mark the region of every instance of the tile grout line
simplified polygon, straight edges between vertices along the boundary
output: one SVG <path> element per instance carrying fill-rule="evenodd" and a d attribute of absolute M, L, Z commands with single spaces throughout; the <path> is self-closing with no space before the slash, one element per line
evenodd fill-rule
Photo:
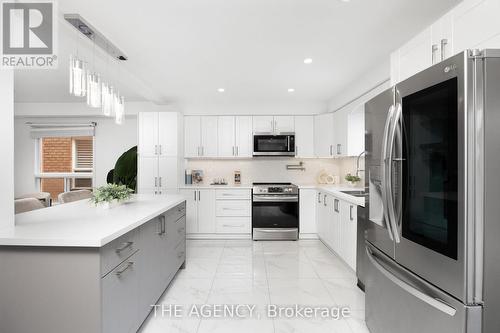
<path fill-rule="evenodd" d="M 208 301 L 212 292 L 217 274 L 218 269 L 222 258 L 223 253 L 227 243 L 227 239 L 226 241 L 225 239 L 222 247 L 222 251 L 218 259 L 218 260 L 215 272 L 213 278 L 212 276 L 212 281 L 209 292 L 208 291 L 206 299 L 204 303 L 204 304 L 208 304 Z M 197 326 L 195 333 L 198 333 L 202 322 L 202 319 L 200 319 Z"/>
<path fill-rule="evenodd" d="M 325 279 L 320 276 L 317 272 L 313 264 L 313 268 L 316 274 L 317 274 L 322 285 L 325 289 L 330 297 L 333 301 L 336 307 L 337 306 L 338 308 L 339 305 L 337 301 L 330 291 L 326 284 Z M 350 333 L 355 333 L 354 329 L 350 325 L 348 320 L 346 320 L 346 324 L 349 329 L 352 332 Z M 311 260 L 311 259 L 306 251 L 304 251 L 305 254 L 308 259 Z M 331 253 L 331 250 L 327 248 L 324 244 L 321 245 L 325 246 Z M 333 252 L 332 255 L 336 256 Z"/>

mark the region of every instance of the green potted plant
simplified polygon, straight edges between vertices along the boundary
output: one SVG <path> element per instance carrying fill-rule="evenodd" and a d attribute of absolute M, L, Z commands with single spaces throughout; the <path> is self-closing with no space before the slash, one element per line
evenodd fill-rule
<path fill-rule="evenodd" d="M 121 203 L 129 199 L 134 191 L 125 185 L 109 184 L 96 188 L 93 192 L 93 197 L 91 198 L 91 202 L 98 206 L 108 209 Z"/>
<path fill-rule="evenodd" d="M 354 186 L 359 182 L 361 181 L 361 179 L 360 177 L 355 175 L 351 175 L 349 172 L 345 177 L 345 179 L 348 183 L 349 185 Z"/>

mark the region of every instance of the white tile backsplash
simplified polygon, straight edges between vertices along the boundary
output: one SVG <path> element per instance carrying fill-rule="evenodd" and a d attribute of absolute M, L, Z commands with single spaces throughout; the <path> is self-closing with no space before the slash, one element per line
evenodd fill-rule
<path fill-rule="evenodd" d="M 204 183 L 208 184 L 215 178 L 225 178 L 230 184 L 233 183 L 235 170 L 241 170 L 241 180 L 242 184 L 248 184 L 254 182 L 291 182 L 299 184 L 315 184 L 317 176 L 323 170 L 336 176 L 339 176 L 341 183 L 344 183 L 344 177 L 348 172 L 355 173 L 356 169 L 356 158 L 328 159 L 301 159 L 279 158 L 252 158 L 254 159 L 236 160 L 186 160 L 186 169 L 197 170 L 203 170 L 204 174 Z M 285 169 L 287 164 L 297 164 L 302 161 L 306 171 L 290 170 Z"/>

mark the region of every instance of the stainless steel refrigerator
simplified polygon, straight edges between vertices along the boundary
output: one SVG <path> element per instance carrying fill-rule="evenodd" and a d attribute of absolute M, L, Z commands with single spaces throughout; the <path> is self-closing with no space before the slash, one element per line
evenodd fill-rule
<path fill-rule="evenodd" d="M 500 331 L 500 66 L 500 50 L 476 50 L 463 52 L 417 74 L 374 98 L 365 105 L 366 145 L 366 186 L 368 190 L 366 243 L 367 263 L 365 275 L 366 303 L 366 321 L 371 333 L 435 333 L 496 333 Z"/>

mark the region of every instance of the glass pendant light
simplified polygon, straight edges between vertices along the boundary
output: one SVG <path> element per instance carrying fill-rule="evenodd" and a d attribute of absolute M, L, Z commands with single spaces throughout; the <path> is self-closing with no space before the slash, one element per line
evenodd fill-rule
<path fill-rule="evenodd" d="M 70 70 L 69 75 L 70 73 L 69 81 L 70 89 L 70 93 L 78 97 L 84 97 L 86 94 L 87 82 L 86 63 L 82 60 L 72 55 L 70 57 Z"/>
<path fill-rule="evenodd" d="M 119 125 L 120 125 L 123 123 L 124 117 L 124 97 L 117 94 L 116 96 L 115 115 L 115 123 Z"/>
<path fill-rule="evenodd" d="M 102 82 L 101 87 L 102 87 L 101 91 L 102 103 L 102 111 L 105 116 L 111 116 L 113 111 L 113 87 L 107 83 L 106 82 Z"/>
<path fill-rule="evenodd" d="M 101 107 L 102 101 L 102 96 L 101 79 L 99 73 L 90 73 L 89 71 L 87 79 L 87 104 L 92 107 L 96 108 Z"/>

